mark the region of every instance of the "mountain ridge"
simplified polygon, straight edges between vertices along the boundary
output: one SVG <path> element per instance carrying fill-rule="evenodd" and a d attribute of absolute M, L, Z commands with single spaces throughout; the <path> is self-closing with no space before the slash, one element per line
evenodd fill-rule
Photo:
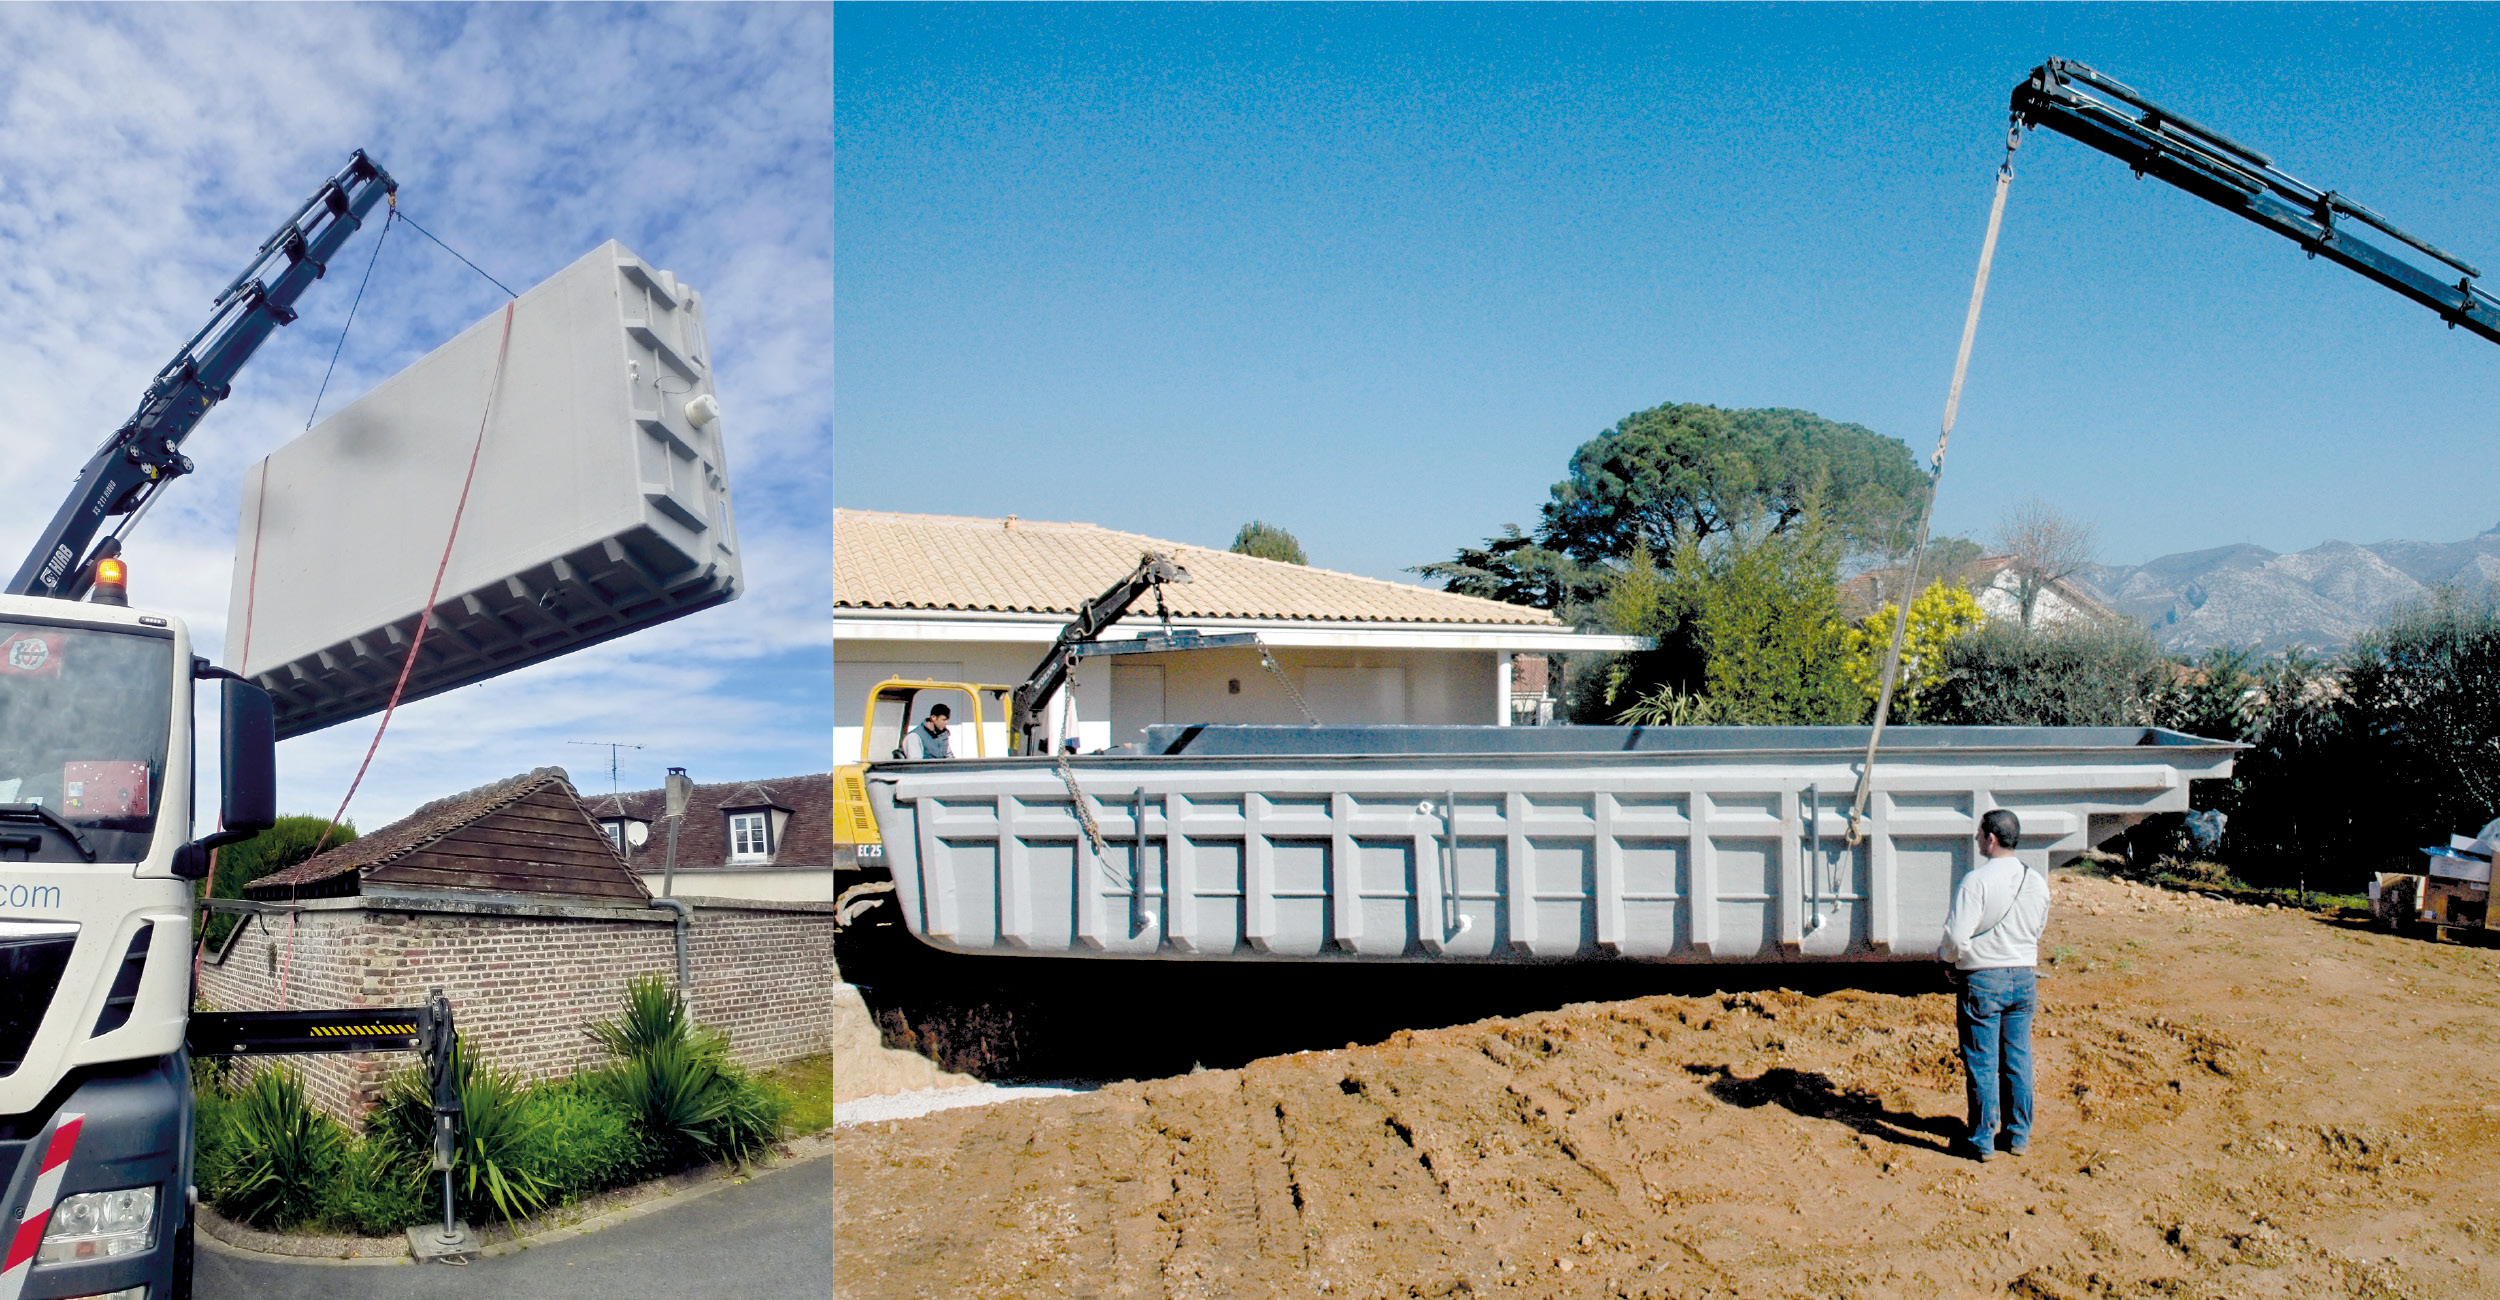
<path fill-rule="evenodd" d="M 2459 541 L 2446 543 L 2396 539 L 2363 545 L 2332 539 L 2302 551 L 2283 553 L 2245 542 L 2159 556 L 2138 565 L 2090 565 L 2076 577 L 2111 608 L 2143 620 L 2166 651 L 2193 654 L 2221 645 L 2253 646 L 2274 654 L 2296 645 L 2327 652 L 2340 650 L 2399 606 L 2447 583 L 2475 586 L 2500 580 L 2500 524 Z"/>

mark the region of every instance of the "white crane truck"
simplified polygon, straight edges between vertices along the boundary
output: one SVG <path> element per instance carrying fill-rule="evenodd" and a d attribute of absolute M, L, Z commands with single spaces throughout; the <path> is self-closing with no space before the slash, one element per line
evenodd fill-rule
<path fill-rule="evenodd" d="M 276 711 L 265 690 L 197 656 L 182 620 L 128 605 L 121 539 L 162 488 L 192 467 L 179 447 L 262 340 L 295 317 L 291 306 L 396 184 L 360 151 L 262 245 L 252 264 L 218 299 L 212 319 L 151 382 L 136 413 L 99 448 L 0 598 L 0 1243 L 0 1300 L 88 1297 L 153 1300 L 190 1295 L 193 1229 L 191 1055 L 312 1051 L 425 1050 L 439 1082 L 452 1033 L 446 1007 L 193 1016 L 194 883 L 208 874 L 212 850 L 274 824 Z M 221 689 L 221 830 L 194 839 L 194 692 L 211 680 Z M 447 1168 L 448 1114 L 438 1117 L 437 1166 Z"/>

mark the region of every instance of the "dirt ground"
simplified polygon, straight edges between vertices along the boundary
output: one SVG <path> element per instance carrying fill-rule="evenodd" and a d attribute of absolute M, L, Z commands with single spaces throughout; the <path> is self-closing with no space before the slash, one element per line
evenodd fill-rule
<path fill-rule="evenodd" d="M 2451 1296 L 2500 1293 L 2500 1222 L 2491 1215 L 2500 1110 L 2493 1088 L 2500 953 L 2374 933 L 2355 924 L 2060 873 L 2043 957 L 2036 1129 L 2030 1154 L 1979 1165 L 1947 1153 L 1964 1111 L 1949 997 L 1939 992 L 1749 990 L 1581 1003 L 1095 1091 L 849 1130 L 834 1143 L 837 1296 L 1045 1296 L 2028 1297 Z M 1783 972 L 1722 969 L 1727 979 L 1777 980 Z"/>

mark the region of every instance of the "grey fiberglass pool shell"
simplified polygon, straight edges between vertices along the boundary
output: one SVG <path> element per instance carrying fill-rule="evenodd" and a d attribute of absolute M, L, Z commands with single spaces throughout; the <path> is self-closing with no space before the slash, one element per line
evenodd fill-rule
<path fill-rule="evenodd" d="M 1846 844 L 1847 811 L 1866 743 L 1865 728 L 1367 727 L 1149 727 L 1144 752 L 1075 757 L 1068 767 L 1106 846 L 1093 852 L 1061 769 L 1042 757 L 901 762 L 872 765 L 866 782 L 907 926 L 923 942 L 953 951 L 1214 960 L 1548 962 L 1932 959 L 1952 889 L 1972 862 L 1977 817 L 1994 807 L 2014 810 L 2025 827 L 2019 856 L 2044 871 L 2155 813 L 2187 810 L 2190 780 L 2229 776 L 2238 746 L 2151 728 L 1888 728 L 1878 757 L 1866 842 Z"/>

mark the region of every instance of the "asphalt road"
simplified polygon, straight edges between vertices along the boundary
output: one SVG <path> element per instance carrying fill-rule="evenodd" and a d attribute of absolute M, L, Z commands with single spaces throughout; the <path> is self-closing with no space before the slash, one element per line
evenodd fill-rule
<path fill-rule="evenodd" d="M 197 1253 L 195 1287 L 198 1300 L 422 1300 L 435 1297 L 508 1297 L 512 1300 L 637 1300 L 642 1297 L 825 1297 L 832 1291 L 831 1158 L 821 1157 L 587 1234 L 462 1266 L 383 1266 L 285 1262 L 223 1253 L 205 1241 Z"/>

